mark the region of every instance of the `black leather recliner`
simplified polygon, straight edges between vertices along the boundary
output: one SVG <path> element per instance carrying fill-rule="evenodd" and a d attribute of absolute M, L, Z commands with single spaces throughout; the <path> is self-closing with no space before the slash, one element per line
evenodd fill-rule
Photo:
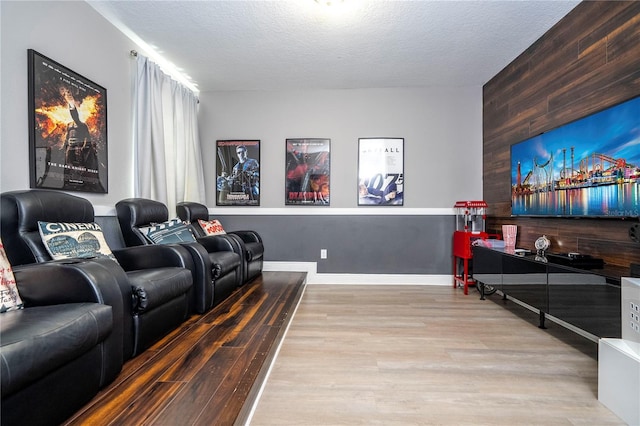
<path fill-rule="evenodd" d="M 196 312 L 203 313 L 227 298 L 242 282 L 241 258 L 239 254 L 235 253 L 232 245 L 227 239 L 212 237 L 197 238 L 197 242 L 181 243 L 189 252 L 195 265 L 194 290 L 192 305 Z M 115 206 L 123 237 L 127 247 L 152 244 L 141 232 L 139 228 L 166 222 L 169 218 L 168 208 L 162 203 L 152 200 L 141 198 L 129 198 L 118 202 Z"/>
<path fill-rule="evenodd" d="M 139 354 L 186 320 L 189 313 L 189 294 L 193 281 L 192 277 L 193 263 L 187 251 L 179 245 L 168 245 L 117 249 L 111 249 L 119 264 L 108 260 L 109 273 L 120 277 L 119 283 L 123 307 L 123 355 L 126 360 Z M 87 223 L 95 221 L 93 206 L 88 200 L 58 191 L 39 190 L 5 192 L 0 195 L 1 205 L 0 233 L 9 261 L 14 266 L 38 262 L 52 261 L 39 233 L 37 221 L 54 222 Z"/>
<path fill-rule="evenodd" d="M 249 230 L 234 231 L 228 232 L 226 235 L 235 238 L 240 246 L 243 259 L 243 283 L 248 282 L 262 273 L 263 265 L 264 245 L 261 237 L 257 232 Z M 193 231 L 200 237 L 204 237 L 205 233 L 197 223 L 198 219 L 208 221 L 209 217 L 208 208 L 203 204 L 192 202 L 182 202 L 177 204 L 176 209 L 178 216 L 184 221 L 191 223 Z"/>
<path fill-rule="evenodd" d="M 52 262 L 15 267 L 13 271 L 19 293 L 24 303 L 24 309 L 0 313 L 0 331 L 1 425 L 37 425 L 61 423 L 94 397 L 101 388 L 113 381 L 121 370 L 123 363 L 123 343 L 122 300 L 117 277 L 107 272 L 115 263 L 107 259 Z"/>

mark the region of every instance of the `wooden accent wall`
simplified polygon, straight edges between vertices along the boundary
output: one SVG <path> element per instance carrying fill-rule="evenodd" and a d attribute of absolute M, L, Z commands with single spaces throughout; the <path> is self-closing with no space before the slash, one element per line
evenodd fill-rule
<path fill-rule="evenodd" d="M 566 252 L 575 251 L 603 258 L 609 264 L 628 267 L 630 262 L 640 263 L 640 244 L 632 242 L 628 235 L 629 228 L 638 220 L 607 219 L 511 218 L 510 145 L 634 97 L 640 95 L 640 1 L 586 1 L 581 3 L 537 41 L 483 87 L 483 196 L 489 205 L 487 225 L 489 231 L 497 232 L 503 224 L 518 224 L 518 247 L 533 249 L 535 239 L 544 233 L 552 242 L 551 252 Z"/>

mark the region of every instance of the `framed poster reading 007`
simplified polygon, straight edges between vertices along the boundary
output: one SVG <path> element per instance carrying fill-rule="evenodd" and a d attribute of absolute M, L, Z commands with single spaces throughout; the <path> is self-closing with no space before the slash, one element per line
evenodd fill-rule
<path fill-rule="evenodd" d="M 107 118 L 107 90 L 97 84 L 33 50 L 28 49 L 28 82 L 30 187 L 99 193 L 108 193 Z"/>
<path fill-rule="evenodd" d="M 286 139 L 285 205 L 326 206 L 330 206 L 330 139 Z"/>
<path fill-rule="evenodd" d="M 358 172 L 358 206 L 383 205 L 402 206 L 404 189 L 404 157 L 403 152 L 404 138 L 360 138 L 359 143 Z"/>
<path fill-rule="evenodd" d="M 260 206 L 260 140 L 217 140 L 216 145 L 217 156 L 216 165 L 217 174 L 216 183 L 216 206 Z"/>

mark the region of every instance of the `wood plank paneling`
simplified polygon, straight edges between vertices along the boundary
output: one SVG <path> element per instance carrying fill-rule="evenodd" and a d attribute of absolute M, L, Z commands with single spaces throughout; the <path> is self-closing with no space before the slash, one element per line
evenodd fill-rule
<path fill-rule="evenodd" d="M 487 227 L 492 232 L 500 231 L 502 223 L 519 225 L 518 246 L 532 249 L 535 239 L 544 234 L 551 238 L 553 252 L 579 251 L 603 258 L 609 264 L 628 267 L 631 262 L 640 263 L 640 245 L 629 240 L 628 230 L 635 221 L 615 219 L 523 218 L 511 217 L 510 145 L 634 97 L 640 95 L 640 2 L 610 1 L 594 1 L 581 3 L 522 54 L 483 87 L 483 188 L 484 198 L 490 206 Z"/>

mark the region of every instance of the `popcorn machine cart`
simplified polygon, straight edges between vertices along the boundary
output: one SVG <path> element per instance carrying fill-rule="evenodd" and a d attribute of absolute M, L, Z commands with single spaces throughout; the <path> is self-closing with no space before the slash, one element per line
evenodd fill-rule
<path fill-rule="evenodd" d="M 469 285 L 476 285 L 476 282 L 469 275 L 470 260 L 472 259 L 472 242 L 478 239 L 487 239 L 488 235 L 485 231 L 485 224 L 487 203 L 484 201 L 457 201 L 454 206 L 456 210 L 456 230 L 453 237 L 453 256 L 454 288 L 460 286 L 464 286 L 464 294 L 467 295 Z"/>

